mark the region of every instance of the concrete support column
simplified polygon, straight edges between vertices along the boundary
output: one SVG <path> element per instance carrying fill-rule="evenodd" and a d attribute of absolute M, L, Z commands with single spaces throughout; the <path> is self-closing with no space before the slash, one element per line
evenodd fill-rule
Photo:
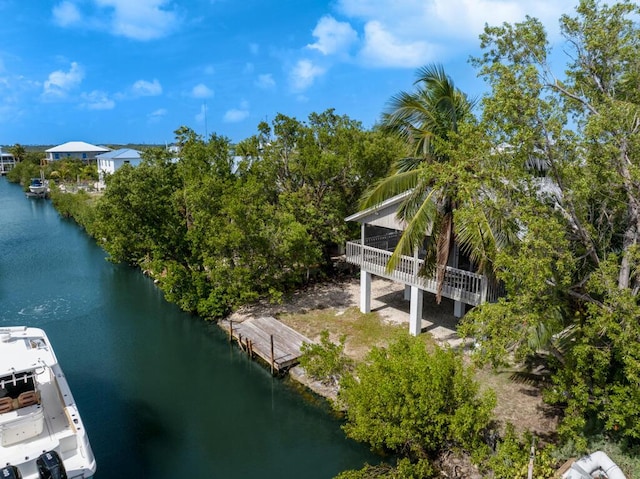
<path fill-rule="evenodd" d="M 361 270 L 360 275 L 360 311 L 363 313 L 367 313 L 371 312 L 371 273 Z"/>
<path fill-rule="evenodd" d="M 463 302 L 459 301 L 454 301 L 454 315 L 456 318 L 460 318 L 464 315 L 464 311 L 465 307 Z"/>
<path fill-rule="evenodd" d="M 407 284 L 406 284 L 404 288 L 404 299 L 409 301 L 411 298 L 411 286 Z"/>
<path fill-rule="evenodd" d="M 416 336 L 420 334 L 421 330 L 421 325 L 423 306 L 423 290 L 415 286 L 411 286 L 410 319 L 410 323 L 409 327 L 411 335 Z"/>

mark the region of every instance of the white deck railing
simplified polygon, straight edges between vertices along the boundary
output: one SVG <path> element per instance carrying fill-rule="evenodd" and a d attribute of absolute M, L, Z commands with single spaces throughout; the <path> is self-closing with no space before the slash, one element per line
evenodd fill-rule
<path fill-rule="evenodd" d="M 366 246 L 362 247 L 359 241 L 346 242 L 346 261 L 357 266 L 375 275 L 402 282 L 408 285 L 415 286 L 432 293 L 437 293 L 437 282 L 435 276 L 428 278 L 418 274 L 424 262 L 423 260 L 402 255 L 394 270 L 387 272 L 387 264 L 393 252 L 370 246 L 368 237 Z M 490 286 L 486 277 L 475 273 L 447 266 L 442 289 L 442 296 L 475 306 L 487 301 L 494 301 L 497 295 Z M 380 241 L 374 241 L 374 244 L 380 244 Z"/>

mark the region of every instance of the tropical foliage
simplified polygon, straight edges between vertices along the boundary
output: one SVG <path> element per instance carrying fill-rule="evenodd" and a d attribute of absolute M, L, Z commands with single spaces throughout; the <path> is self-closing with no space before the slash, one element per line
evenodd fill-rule
<path fill-rule="evenodd" d="M 496 268 L 507 287 L 508 296 L 501 301 L 478 309 L 467 317 L 465 331 L 479 339 L 478 357 L 496 363 L 507 360 L 511 352 L 516 358 L 536 360 L 546 368 L 550 379 L 546 399 L 563 407 L 565 416 L 559 432 L 585 445 L 584 434 L 601 431 L 637 443 L 640 439 L 640 309 L 638 303 L 640 260 L 638 245 L 640 230 L 640 131 L 637 120 L 640 109 L 638 57 L 640 53 L 640 31 L 637 26 L 638 4 L 624 1 L 610 7 L 591 0 L 582 0 L 573 16 L 562 16 L 560 28 L 570 50 L 566 73 L 556 77 L 551 69 L 550 50 L 542 24 L 531 17 L 518 24 L 487 28 L 482 38 L 483 55 L 474 61 L 493 90 L 483 102 L 482 133 L 497 145 L 508 145 L 498 153 L 475 151 L 483 161 L 496 196 L 509 199 L 508 213 L 517 215 L 521 241 L 496 256 Z"/>
<path fill-rule="evenodd" d="M 338 405 L 346 410 L 347 422 L 343 428 L 349 437 L 368 443 L 374 449 L 390 451 L 408 459 L 411 464 L 419 464 L 433 458 L 443 450 L 459 448 L 476 453 L 485 449 L 483 437 L 492 417 L 495 398 L 491 392 L 480 393 L 479 386 L 473 379 L 472 371 L 463 365 L 462 359 L 454 350 L 437 348 L 430 354 L 421 338 L 405 336 L 392 343 L 388 348 L 373 348 L 365 363 L 357 366 L 355 373 L 343 376 L 338 397 Z"/>
<path fill-rule="evenodd" d="M 561 30 L 569 56 L 563 74 L 552 71 L 560 56 L 553 55 L 541 22 L 529 16 L 521 22 L 486 28 L 481 38 L 482 55 L 472 61 L 490 88 L 474 117 L 474 106 L 438 65 L 419 69 L 415 92 L 393 96 L 380 128 L 365 132 L 359 123 L 329 110 L 302 121 L 279 114 L 271 124 L 260 123 L 257 134 L 235 146 L 217 134 L 205 139 L 184 126 L 176 132 L 180 153 L 177 163 L 163 150 L 147 151 L 144 165 L 119 170 L 108 179 L 108 189 L 95 208 L 95 215 L 85 214 L 87 228 L 115 260 L 141 267 L 153 275 L 169 300 L 206 318 L 217 317 L 261 295 L 276 299 L 296 286 L 331 273 L 332 255 L 349 235 L 345 218 L 365 192 L 364 207 L 409 190 L 399 216 L 409 224 L 392 260 L 425 247 L 427 262 L 443 282 L 442 269 L 456 244 L 477 269 L 503 283 L 506 295 L 497 302 L 475 308 L 465 316 L 461 332 L 475 340 L 474 356 L 479 363 L 525 362 L 545 385 L 545 399 L 563 411 L 560 435 L 582 453 L 594 432 L 633 450 L 640 444 L 640 198 L 640 52 L 639 5 L 625 0 L 608 7 L 594 0 L 581 0 L 574 14 L 561 17 Z M 432 473 L 430 459 L 445 447 L 483 450 L 482 433 L 490 418 L 492 397 L 481 394 L 457 354 L 439 349 L 429 354 L 419 340 L 406 338 L 385 349 L 374 348 L 366 363 L 341 379 L 340 403 L 346 410 L 348 436 L 402 456 L 396 466 L 369 466 L 363 471 L 349 471 L 342 477 L 427 477 Z M 503 475 L 522 474 L 524 439 L 506 434 L 492 466 Z M 324 344 L 334 358 L 340 358 L 340 348 Z M 67 203 L 64 211 L 78 209 Z"/>
<path fill-rule="evenodd" d="M 238 306 L 264 295 L 277 299 L 291 288 L 331 272 L 331 257 L 348 236 L 348 226 L 343 220 L 368 183 L 386 172 L 392 159 L 400 150 L 401 144 L 379 132 L 365 132 L 357 122 L 328 110 L 319 114 L 311 114 L 307 123 L 279 114 L 271 124 L 259 124 L 259 134 L 233 147 L 227 138 L 214 134 L 206 141 L 189 128 L 183 127 L 176 131 L 176 143 L 180 149 L 179 160 L 173 162 L 167 152 L 156 150 L 146 152 L 143 164 L 135 168 L 125 166 L 108 178 L 106 192 L 97 204 L 95 223 L 88 228 L 114 260 L 141 267 L 155 278 L 169 300 L 206 318 L 222 317 Z"/>
<path fill-rule="evenodd" d="M 456 245 L 471 259 L 477 270 L 493 278 L 494 274 L 491 261 L 497 252 L 514 239 L 515 225 L 506 221 L 504 215 L 496 215 L 496 208 L 479 208 L 479 199 L 486 195 L 484 189 L 468 183 L 477 176 L 482 165 L 459 155 L 451 155 L 451 149 L 459 143 L 461 127 L 475 122 L 472 113 L 474 103 L 465 94 L 455 87 L 452 80 L 439 65 L 424 67 L 418 71 L 417 88 L 413 93 L 402 92 L 391 99 L 388 109 L 383 116 L 384 129 L 397 135 L 404 141 L 411 154 L 396 161 L 390 174 L 370 188 L 364 196 L 362 207 L 370 207 L 401 193 L 410 192 L 402 202 L 397 215 L 407 225 L 387 267 L 393 269 L 402 255 L 411 255 L 424 248 L 425 259 L 422 274 L 430 277 L 435 273 L 438 285 L 437 300 L 440 301 L 446 267 L 453 258 L 457 258 Z M 457 211 L 466 209 L 474 214 L 458 215 Z"/>
<path fill-rule="evenodd" d="M 332 342 L 329 338 L 329 331 L 325 330 L 320 334 L 320 343 L 303 343 L 301 349 L 300 366 L 305 369 L 309 376 L 326 384 L 337 385 L 341 377 L 349 371 L 353 367 L 353 362 L 344 352 L 344 347 L 346 339 L 346 335 L 340 336 L 338 344 Z"/>

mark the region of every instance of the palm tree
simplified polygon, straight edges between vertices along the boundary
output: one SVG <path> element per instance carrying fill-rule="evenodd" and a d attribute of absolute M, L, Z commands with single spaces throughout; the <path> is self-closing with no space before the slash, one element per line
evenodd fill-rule
<path fill-rule="evenodd" d="M 9 148 L 10 153 L 13 155 L 17 162 L 22 162 L 26 157 L 26 150 L 23 146 L 18 143 L 15 144 L 15 145 Z"/>
<path fill-rule="evenodd" d="M 432 275 L 435 270 L 438 287 L 436 297 L 440 302 L 446 267 L 450 253 L 456 242 L 484 274 L 490 271 L 489 252 L 503 239 L 493 235 L 493 227 L 498 224 L 488 215 L 455 229 L 453 219 L 457 204 L 456 183 L 436 187 L 436 178 L 429 174 L 435 164 L 444 164 L 450 160 L 441 147 L 458 131 L 458 126 L 472 118 L 473 101 L 457 88 L 441 66 L 429 65 L 418 70 L 416 83 L 417 89 L 412 93 L 402 92 L 392 97 L 382 119 L 382 126 L 385 130 L 401 136 L 412 154 L 396 161 L 390 175 L 379 182 L 364 195 L 361 206 L 365 208 L 374 206 L 391 197 L 410 190 L 410 194 L 404 199 L 397 214 L 407 225 L 387 267 L 390 271 L 394 269 L 401 255 L 411 255 L 418 248 L 422 247 L 427 233 L 434 239 L 426 244 L 426 255 L 422 275 Z"/>

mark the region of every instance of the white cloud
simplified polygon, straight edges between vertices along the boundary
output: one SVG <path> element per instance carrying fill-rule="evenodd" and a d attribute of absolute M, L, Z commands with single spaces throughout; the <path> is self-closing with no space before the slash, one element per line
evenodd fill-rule
<path fill-rule="evenodd" d="M 435 48 L 427 43 L 423 41 L 404 42 L 385 29 L 379 22 L 371 21 L 365 27 L 365 44 L 361 52 L 362 58 L 366 60 L 368 64 L 374 66 L 415 68 L 434 59 Z"/>
<path fill-rule="evenodd" d="M 247 101 L 243 101 L 238 109 L 231 109 L 227 111 L 224 115 L 223 120 L 226 123 L 235 123 L 240 122 L 247 118 L 250 114 L 249 109 L 249 105 Z"/>
<path fill-rule="evenodd" d="M 433 26 L 441 25 L 439 32 L 451 32 L 452 28 L 460 29 L 459 35 L 475 40 L 483 30 L 485 24 L 494 25 L 499 25 L 505 22 L 511 23 L 523 21 L 526 15 L 547 17 L 550 10 L 554 10 L 554 22 L 559 17 L 560 11 L 556 9 L 561 2 L 545 0 L 536 1 L 490 0 L 435 0 L 423 13 L 425 21 L 431 14 L 439 22 Z"/>
<path fill-rule="evenodd" d="M 337 10 L 348 17 L 365 21 L 382 21 L 388 29 L 398 36 L 403 32 L 415 38 L 419 35 L 434 37 L 443 33 L 448 37 L 471 38 L 475 41 L 484 28 L 484 24 L 497 25 L 522 21 L 527 14 L 538 18 L 547 24 L 556 24 L 561 13 L 569 13 L 578 0 L 402 0 L 396 0 L 392 3 L 384 0 L 338 0 Z"/>
<path fill-rule="evenodd" d="M 255 82 L 255 85 L 260 88 L 266 90 L 275 88 L 276 83 L 271 74 L 260 74 Z"/>
<path fill-rule="evenodd" d="M 214 91 L 209 88 L 201 83 L 195 86 L 194 86 L 191 92 L 191 96 L 194 98 L 203 99 L 210 98 L 214 96 Z"/>
<path fill-rule="evenodd" d="M 68 92 L 79 85 L 84 78 L 84 69 L 77 63 L 72 61 L 70 68 L 67 72 L 60 70 L 55 71 L 49 74 L 48 78 L 44 83 L 44 95 L 49 98 L 64 98 Z"/>
<path fill-rule="evenodd" d="M 94 0 L 96 5 L 111 10 L 110 25 L 110 32 L 120 36 L 142 41 L 155 39 L 163 37 L 174 31 L 180 21 L 176 12 L 164 6 L 171 3 L 167 0 Z"/>
<path fill-rule="evenodd" d="M 159 121 L 168 114 L 168 111 L 164 108 L 160 108 L 156 110 L 155 110 L 147 115 L 150 122 L 157 122 Z"/>
<path fill-rule="evenodd" d="M 111 99 L 108 96 L 104 91 L 95 90 L 89 93 L 84 93 L 81 95 L 83 102 L 81 106 L 89 110 L 109 110 L 115 108 L 115 102 Z"/>
<path fill-rule="evenodd" d="M 62 27 L 66 27 L 80 23 L 82 17 L 80 13 L 75 4 L 69 1 L 64 1 L 53 7 L 53 19 L 56 24 Z"/>
<path fill-rule="evenodd" d="M 253 55 L 258 55 L 260 51 L 260 49 L 259 44 L 255 43 L 250 43 L 249 46 L 250 53 Z"/>
<path fill-rule="evenodd" d="M 313 32 L 312 35 L 318 39 L 315 43 L 307 45 L 307 48 L 316 49 L 325 55 L 329 55 L 339 53 L 346 53 L 353 43 L 357 42 L 358 36 L 356 32 L 348 22 L 340 22 L 329 16 L 325 16 L 320 19 Z"/>
<path fill-rule="evenodd" d="M 144 80 L 138 80 L 133 84 L 131 89 L 134 96 L 157 96 L 162 94 L 162 87 L 160 83 L 156 78 L 151 82 Z"/>
<path fill-rule="evenodd" d="M 195 117 L 196 122 L 200 123 L 204 123 L 206 119 L 207 115 L 207 108 L 206 104 L 202 104 L 199 112 Z"/>
<path fill-rule="evenodd" d="M 78 8 L 79 0 L 64 0 L 54 6 L 52 13 L 54 22 L 61 27 L 70 27 L 101 31 L 112 35 L 121 36 L 136 40 L 145 41 L 164 37 L 176 30 L 180 25 L 181 18 L 170 0 L 84 0 L 82 14 Z"/>
<path fill-rule="evenodd" d="M 563 13 L 572 13 L 577 0 L 397 0 L 391 2 L 384 0 L 336 0 L 336 12 L 348 18 L 352 25 L 364 24 L 364 32 L 360 55 L 361 60 L 373 66 L 406 67 L 410 68 L 456 52 L 468 52 L 470 48 L 479 48 L 479 35 L 483 32 L 485 24 L 500 25 L 505 22 L 512 23 L 523 21 L 527 15 L 539 18 L 547 28 L 552 40 L 558 37 L 558 18 Z M 320 39 L 313 45 L 319 49 L 323 46 L 320 26 L 322 18 L 313 34 Z"/>
<path fill-rule="evenodd" d="M 314 65 L 312 61 L 305 59 L 299 60 L 290 72 L 290 80 L 292 88 L 296 91 L 301 91 L 306 89 L 312 85 L 316 78 L 324 74 L 326 70 L 320 66 Z"/>

